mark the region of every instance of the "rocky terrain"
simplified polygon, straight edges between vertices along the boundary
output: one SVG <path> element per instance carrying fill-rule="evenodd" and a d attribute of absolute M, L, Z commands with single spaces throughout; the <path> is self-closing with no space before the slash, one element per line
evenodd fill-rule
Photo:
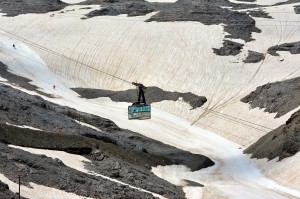
<path fill-rule="evenodd" d="M 295 112 L 289 120 L 283 125 L 279 127 L 267 134 L 261 138 L 255 143 L 245 150 L 246 153 L 252 154 L 252 158 L 267 158 L 270 160 L 279 157 L 279 160 L 288 157 L 295 155 L 296 153 L 300 151 L 300 111 Z"/>
<path fill-rule="evenodd" d="M 138 196 L 141 198 L 154 198 L 151 194 L 140 192 L 127 186 L 110 181 L 103 178 L 83 173 L 65 166 L 60 160 L 47 157 L 44 155 L 37 155 L 17 149 L 9 147 L 1 142 L 0 144 L 1 154 L 0 158 L 1 172 L 3 174 L 13 181 L 17 182 L 18 175 L 22 175 L 22 184 L 23 184 L 29 187 L 29 182 L 30 182 L 55 188 L 69 192 L 75 193 L 82 196 L 97 198 L 132 198 Z M 184 196 L 179 194 L 176 198 L 181 198 Z"/>
<path fill-rule="evenodd" d="M 223 45 L 224 46 L 219 49 L 215 49 L 215 48 L 213 49 L 215 54 L 222 56 L 230 56 L 228 55 L 234 56 L 240 53 L 244 45 L 239 43 L 227 40 L 224 40 Z"/>
<path fill-rule="evenodd" d="M 119 1 L 121 0 L 89 0 L 84 2 L 78 3 L 78 5 L 101 5 L 102 8 L 98 10 L 93 10 L 86 15 L 81 19 L 87 19 L 92 17 L 109 15 L 110 16 L 116 16 L 122 14 L 126 14 L 130 17 L 135 16 L 140 16 L 155 12 L 159 12 L 146 21 L 148 22 L 155 21 L 159 22 L 186 21 L 195 21 L 200 22 L 206 25 L 225 24 L 224 29 L 228 34 L 224 37 L 226 38 L 242 39 L 248 42 L 253 40 L 251 36 L 253 32 L 260 32 L 251 16 L 267 18 L 269 16 L 261 10 L 247 13 L 234 11 L 234 9 L 238 9 L 254 7 L 260 7 L 256 5 L 235 4 L 225 0 L 217 0 L 207 1 L 203 0 L 199 1 L 189 0 L 180 0 L 173 3 L 153 3 L 141 0 Z M 0 7 L 3 13 L 6 13 L 6 16 L 15 16 L 20 14 L 33 13 L 44 13 L 61 10 L 69 5 L 58 0 L 59 1 L 39 1 L 23 0 L 21 1 L 16 0 L 12 1 L 4 1 L 0 2 Z M 218 52 L 219 55 L 226 55 L 228 51 L 232 48 L 232 44 L 227 41 L 224 41 L 223 46 L 220 50 L 225 52 Z M 231 10 L 221 7 L 233 7 L 233 10 Z"/>
<path fill-rule="evenodd" d="M 300 149 L 300 109 L 294 113 L 286 123 L 286 124 L 280 126 L 274 130 L 270 132 L 261 138 L 255 143 L 245 150 L 246 153 L 250 153 L 255 158 L 264 158 L 273 159 L 279 157 L 280 160 L 284 158 L 289 157 L 297 153 Z M 241 100 L 246 103 L 250 103 L 251 108 L 265 108 L 265 111 L 272 113 L 277 113 L 275 117 L 279 117 L 299 107 L 300 103 L 300 77 L 279 82 L 269 83 L 265 85 L 259 87 L 254 91 L 250 94 Z"/>
<path fill-rule="evenodd" d="M 199 162 L 206 162 L 208 158 L 182 151 L 154 140 L 148 138 L 129 130 L 119 128 L 115 123 L 107 119 L 77 111 L 74 109 L 68 107 L 64 107 L 48 102 L 37 96 L 33 96 L 7 86 L 1 84 L 0 89 L 0 97 L 1 95 L 0 103 L 1 110 L 0 114 L 1 122 L 16 125 L 25 125 L 40 129 L 44 131 L 56 133 L 61 132 L 65 134 L 81 135 L 101 140 L 108 143 L 112 143 L 120 147 L 136 151 L 155 154 L 159 155 L 160 154 L 171 158 L 173 154 L 178 154 L 182 158 L 176 158 L 179 162 L 191 167 L 195 163 L 184 162 L 185 158 L 199 159 L 195 162 L 202 164 Z M 77 121 L 89 124 L 99 129 L 98 130 L 79 124 Z"/>
<path fill-rule="evenodd" d="M 32 182 L 55 188 L 72 192 L 80 195 L 98 198 L 105 195 L 109 198 L 122 198 L 124 194 L 130 198 L 137 195 L 141 198 L 152 198 L 152 196 L 147 194 L 140 194 L 139 192 L 101 178 L 92 176 L 76 171 L 65 166 L 59 161 L 48 158 L 9 148 L 6 144 L 13 144 L 30 147 L 60 150 L 78 154 L 85 155 L 93 161 L 87 168 L 113 178 L 120 179 L 121 181 L 165 195 L 171 198 L 184 198 L 183 192 L 178 188 L 158 178 L 151 173 L 149 169 L 151 165 L 159 164 L 163 165 L 171 161 L 162 157 L 128 151 L 124 149 L 120 149 L 111 144 L 107 144 L 93 139 L 76 136 L 65 136 L 62 134 L 45 133 L 41 131 L 36 131 L 29 129 L 24 129 L 3 124 L 1 124 L 1 141 L 5 143 L 1 143 L 1 173 L 16 182 L 18 175 L 26 176 L 26 178 L 22 178 L 22 182 Z M 115 193 L 116 189 L 120 190 Z"/>
<path fill-rule="evenodd" d="M 149 104 L 156 102 L 160 102 L 164 100 L 169 100 L 176 101 L 180 99 L 181 99 L 187 103 L 189 103 L 193 110 L 194 109 L 200 107 L 204 104 L 205 104 L 207 100 L 206 97 L 202 96 L 198 96 L 190 92 L 186 93 L 182 93 L 176 92 L 165 91 L 157 87 L 148 87 L 145 91 L 145 96 L 147 100 L 146 102 Z M 81 97 L 89 99 L 92 99 L 100 97 L 109 97 L 112 101 L 119 102 L 126 102 L 133 103 L 137 101 L 137 91 L 136 89 L 132 89 L 124 91 L 113 91 L 97 89 L 79 88 L 73 88 L 73 90 L 77 92 Z"/>
<path fill-rule="evenodd" d="M 300 14 L 300 6 L 295 6 L 295 8 L 294 9 L 296 14 Z"/>
<path fill-rule="evenodd" d="M 287 51 L 291 53 L 292 54 L 300 54 L 300 41 L 296 42 L 290 43 L 286 43 L 278 45 L 271 47 L 268 49 L 268 53 L 274 56 L 278 56 L 280 55 L 276 52 L 279 51 Z"/>
<path fill-rule="evenodd" d="M 101 140 L 108 143 L 112 143 L 120 147 L 136 151 L 155 154 L 156 155 L 162 155 L 167 157 L 177 164 L 186 164 L 190 169 L 195 170 L 208 166 L 213 165 L 213 162 L 203 156 L 189 153 L 161 143 L 129 130 L 119 128 L 115 123 L 110 120 L 93 115 L 81 112 L 71 108 L 55 104 L 47 101 L 38 96 L 33 96 L 21 91 L 5 85 L 0 85 L 0 115 L 1 123 L 5 123 L 22 126 L 23 125 L 30 126 L 47 132 L 60 133 L 75 135 L 81 135 Z M 29 84 L 30 80 L 10 73 L 4 64 L 0 65 L 0 73 L 12 83 L 29 90 L 37 91 L 38 88 Z M 169 93 L 171 99 L 181 96 L 193 106 L 202 106 L 206 98 L 196 96 L 190 93 L 184 94 L 175 93 Z M 136 91 L 132 89 L 132 92 L 127 93 L 125 100 L 136 100 Z M 85 125 L 81 125 L 80 122 L 88 124 L 98 128 L 98 131 Z M 166 93 L 159 89 L 154 88 L 153 91 L 157 91 L 162 96 Z M 155 101 L 156 92 L 150 99 Z M 92 94 L 96 97 L 101 92 Z M 92 95 L 90 91 L 85 94 Z M 107 91 L 103 94 L 108 94 L 111 92 Z M 115 95 L 117 99 L 121 95 Z"/>
<path fill-rule="evenodd" d="M 248 51 L 248 55 L 244 61 L 242 62 L 247 63 L 257 63 L 265 59 L 265 55 L 263 53 L 259 53 L 254 51 Z"/>
<path fill-rule="evenodd" d="M 295 78 L 278 82 L 270 83 L 257 87 L 255 91 L 252 92 L 240 101 L 250 104 L 251 108 L 255 108 L 257 107 L 266 109 L 264 111 L 271 113 L 277 113 L 275 117 L 279 117 L 296 108 L 299 106 L 300 98 L 300 77 Z"/>
<path fill-rule="evenodd" d="M 0 180 L 0 198 L 3 199 L 15 199 L 20 197 L 15 193 L 14 193 L 9 190 L 9 186 L 8 185 L 4 183 Z M 21 197 L 22 199 L 26 199 L 27 198 Z"/>
<path fill-rule="evenodd" d="M 6 14 L 6 16 L 11 17 L 16 16 L 21 14 L 34 13 L 47 13 L 53 11 L 57 11 L 63 9 L 67 4 L 59 0 L 48 1 L 42 0 L 2 0 L 0 3 L 1 12 Z"/>
<path fill-rule="evenodd" d="M 196 170 L 215 164 L 210 160 L 203 156 L 189 153 L 161 143 L 125 129 L 121 129 L 111 121 L 100 117 L 76 111 L 75 109 L 64 107 L 48 102 L 37 96 L 33 96 L 22 92 L 5 85 L 0 85 L 0 115 L 1 121 L 0 132 L 1 130 L 0 139 L 3 143 L 2 148 L 1 172 L 15 181 L 16 171 L 11 169 L 17 161 L 25 164 L 15 169 L 17 170 L 26 166 L 26 169 L 20 171 L 23 175 L 36 167 L 42 171 L 36 172 L 36 178 L 30 175 L 27 180 L 40 184 L 61 189 L 62 184 L 70 184 L 70 182 L 60 182 L 54 181 L 59 176 L 51 175 L 54 171 L 55 167 L 50 167 L 52 160 L 34 155 L 32 155 L 33 160 L 27 159 L 30 155 L 27 153 L 19 157 L 23 152 L 19 150 L 9 148 L 6 144 L 12 144 L 22 146 L 65 151 L 71 153 L 85 155 L 94 162 L 86 166 L 88 169 L 123 181 L 172 198 L 184 198 L 182 190 L 153 175 L 150 171 L 151 166 L 174 164 L 183 164 L 188 166 L 192 170 Z M 97 198 L 100 193 L 96 189 L 91 187 L 88 196 L 85 191 L 76 193 L 84 196 L 95 197 Z M 20 128 L 10 125 L 28 125 L 42 130 L 40 131 Z M 84 190 L 87 188 L 77 187 L 75 185 L 70 187 L 65 188 L 67 191 Z M 42 182 L 43 176 L 47 173 L 52 176 L 53 181 Z M 82 122 L 87 123 L 96 127 L 101 130 L 96 130 L 92 128 L 79 124 L 75 120 Z M 115 187 L 115 185 L 104 188 L 109 195 L 113 192 L 109 187 Z M 138 194 L 133 192 L 128 192 L 124 187 L 119 188 L 129 194 Z M 67 173 L 72 171 L 67 169 L 70 169 L 59 164 Z M 40 166 L 34 166 L 32 162 L 39 162 Z M 122 194 L 114 196 L 119 199 Z M 14 154 L 14 158 L 6 159 Z M 85 179 L 83 187 L 87 184 Z M 92 179 L 90 184 L 95 184 Z M 71 182 L 73 178 L 68 177 Z M 78 175 L 82 176 L 79 171 Z M 91 177 L 84 177 L 88 179 Z"/>
<path fill-rule="evenodd" d="M 270 83 L 257 87 L 255 91 L 252 92 L 241 100 L 242 101 L 250 104 L 251 108 L 264 108 L 266 112 L 273 113 L 277 113 L 275 118 L 280 117 L 300 106 L 300 77 L 295 78 L 271 83 Z M 278 127 L 261 138 L 255 143 L 245 150 L 246 153 L 252 154 L 252 157 L 257 158 L 264 158 L 273 159 L 279 156 L 279 160 L 293 155 L 300 151 L 300 112 L 298 109 L 285 124 Z M 278 52 L 282 51 L 289 52 L 292 54 L 300 54 L 300 41 L 295 41 L 297 42 L 285 43 L 270 47 L 267 52 L 273 56 L 279 56 Z M 256 52 L 255 55 L 252 59 L 249 55 L 245 61 L 247 64 L 247 60 L 253 63 L 260 60 L 259 56 Z M 296 14 L 299 14 L 299 6 L 295 6 L 294 10 Z M 294 3 L 299 1 L 291 0 L 284 3 Z M 284 2 L 276 4 L 281 6 Z M 265 59 L 262 55 L 260 59 Z M 258 55 L 257 59 L 254 57 Z"/>

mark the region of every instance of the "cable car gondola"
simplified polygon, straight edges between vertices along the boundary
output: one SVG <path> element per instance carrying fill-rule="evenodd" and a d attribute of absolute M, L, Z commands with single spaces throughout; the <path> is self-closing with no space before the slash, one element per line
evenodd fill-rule
<path fill-rule="evenodd" d="M 131 83 L 136 86 L 138 90 L 138 102 L 133 103 L 131 106 L 128 106 L 128 118 L 129 120 L 136 119 L 142 120 L 147 119 L 151 119 L 151 106 L 146 103 L 145 97 L 144 93 L 146 92 L 143 90 L 147 88 L 142 84 L 133 82 Z M 141 100 L 142 97 L 142 102 Z"/>

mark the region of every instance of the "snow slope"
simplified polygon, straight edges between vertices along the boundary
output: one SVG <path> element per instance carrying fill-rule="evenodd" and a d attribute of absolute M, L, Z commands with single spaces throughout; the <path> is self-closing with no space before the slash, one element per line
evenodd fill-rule
<path fill-rule="evenodd" d="M 205 185 L 205 188 L 185 186 L 187 197 L 218 198 L 222 197 L 237 198 L 300 198 L 299 186 L 293 185 L 300 180 L 299 158 L 293 158 L 293 167 L 284 170 L 275 162 L 260 164 L 268 178 L 264 176 L 249 157 L 243 154 L 241 145 L 249 145 L 270 130 L 275 128 L 286 121 L 292 112 L 279 119 L 274 119 L 275 114 L 269 114 L 257 109 L 249 110 L 248 105 L 238 101 L 258 86 L 268 82 L 299 76 L 300 55 L 291 55 L 287 53 L 280 53 L 280 57 L 267 56 L 265 60 L 257 64 L 244 64 L 240 61 L 247 55 L 248 49 L 266 53 L 267 48 L 280 43 L 300 40 L 300 32 L 297 26 L 282 26 L 281 21 L 291 20 L 297 21 L 298 16 L 292 13 L 292 5 L 266 8 L 274 19 L 268 19 L 267 22 L 257 18 L 257 25 L 263 33 L 253 34 L 255 40 L 246 44 L 243 52 L 239 56 L 221 57 L 212 54 L 212 48 L 221 48 L 223 37 L 223 27 L 219 25 L 206 26 L 197 22 L 149 23 L 143 21 L 150 16 L 129 18 L 125 16 L 107 17 L 97 17 L 86 20 L 79 19 L 86 11 L 77 6 L 72 6 L 65 9 L 76 9 L 68 13 L 28 14 L 11 18 L 1 17 L 0 29 L 19 36 L 76 60 L 75 62 L 62 58 L 4 35 L 5 31 L 0 33 L 0 60 L 7 65 L 12 72 L 29 78 L 45 92 L 53 94 L 58 98 L 47 100 L 111 119 L 120 127 L 129 129 L 163 142 L 194 153 L 199 153 L 209 157 L 216 162 L 216 166 L 193 173 L 183 166 L 173 166 L 152 168 L 154 173 L 176 184 L 184 185 L 183 180 L 191 180 Z M 79 63 L 83 63 L 130 81 L 142 81 L 145 85 L 158 86 L 163 89 L 184 92 L 190 91 L 208 98 L 205 107 L 222 114 L 201 109 L 189 110 L 189 106 L 181 102 L 162 102 L 154 104 L 152 119 L 145 121 L 127 121 L 127 103 L 115 103 L 105 99 L 84 100 L 78 97 L 69 87 L 80 86 L 117 90 L 132 88 L 130 85 L 85 67 Z M 241 124 L 241 119 L 258 125 L 254 126 L 249 123 Z M 283 15 L 278 12 L 283 10 L 290 12 Z M 17 49 L 13 49 L 12 44 L 16 44 Z M 51 88 L 55 83 L 57 90 Z M 278 184 L 270 179 L 275 180 L 284 186 Z M 281 171 L 281 175 L 273 174 Z M 284 59 L 284 64 L 278 60 Z"/>
<path fill-rule="evenodd" d="M 153 168 L 154 173 L 176 184 L 180 184 L 184 180 L 191 180 L 205 185 L 204 190 L 197 187 L 187 187 L 184 189 L 192 198 L 196 195 L 201 195 L 208 198 L 212 196 L 219 197 L 226 195 L 231 198 L 239 197 L 233 194 L 240 191 L 251 199 L 254 189 L 262 190 L 255 192 L 257 196 L 263 197 L 267 194 L 275 198 L 300 197 L 300 192 L 283 187 L 265 178 L 252 163 L 248 156 L 244 155 L 238 144 L 235 144 L 219 136 L 208 131 L 191 125 L 187 122 L 169 113 L 164 112 L 158 109 L 153 109 L 153 119 L 145 121 L 128 121 L 126 115 L 126 103 L 116 103 L 106 100 L 98 104 L 77 97 L 75 93 L 63 86 L 46 67 L 48 67 L 37 60 L 35 65 L 26 65 L 26 57 L 34 57 L 34 52 L 18 43 L 18 49 L 19 53 L 11 53 L 7 51 L 8 54 L 1 56 L 1 60 L 5 60 L 11 67 L 9 68 L 16 73 L 21 73 L 12 63 L 19 61 L 23 63 L 22 67 L 36 67 L 40 70 L 32 70 L 33 73 L 29 74 L 23 73 L 24 76 L 31 76 L 35 83 L 40 86 L 47 83 L 47 78 L 42 84 L 38 84 L 47 70 L 48 81 L 49 85 L 45 87 L 45 91 L 50 91 L 46 89 L 51 87 L 52 80 L 55 79 L 58 86 L 56 90 L 50 90 L 54 94 L 59 98 L 47 100 L 73 107 L 79 110 L 103 116 L 113 120 L 121 127 L 130 129 L 166 143 L 195 153 L 199 153 L 207 156 L 213 159 L 217 164 L 213 167 L 195 172 L 191 172 L 187 169 L 181 166 L 174 166 Z M 13 42 L 7 39 L 2 38 L 3 43 Z M 177 180 L 170 180 L 170 175 Z"/>
<path fill-rule="evenodd" d="M 275 128 L 288 119 L 291 113 L 274 120 L 274 114 L 268 114 L 256 109 L 249 111 L 248 105 L 240 102 L 239 100 L 257 87 L 268 82 L 280 80 L 297 76 L 299 72 L 300 55 L 291 55 L 287 53 L 280 53 L 280 57 L 267 56 L 263 62 L 252 64 L 243 64 L 242 60 L 247 54 L 248 49 L 264 53 L 271 46 L 284 42 L 298 41 L 300 36 L 298 27 L 296 22 L 282 26 L 285 21 L 297 21 L 299 17 L 293 12 L 293 5 L 266 8 L 274 19 L 257 19 L 257 25 L 263 32 L 253 34 L 254 41 L 245 44 L 243 52 L 237 56 L 220 57 L 212 53 L 212 48 L 221 48 L 224 37 L 223 25 L 215 25 L 207 26 L 197 22 L 189 22 L 147 23 L 143 22 L 154 13 L 145 16 L 135 17 L 118 16 L 114 17 L 106 16 L 81 20 L 82 15 L 92 10 L 79 9 L 85 6 L 69 6 L 64 10 L 75 10 L 63 13 L 56 12 L 42 15 L 29 14 L 10 18 L 1 18 L 1 28 L 23 38 L 30 38 L 30 41 L 76 60 L 71 61 L 37 48 L 34 49 L 54 73 L 61 78 L 68 81 L 68 86 L 77 86 L 117 90 L 132 89 L 131 85 L 97 72 L 80 64 L 80 62 L 130 81 L 137 81 L 149 86 L 157 86 L 166 90 L 175 90 L 179 92 L 189 92 L 208 97 L 208 103 L 203 107 L 238 118 L 238 123 L 202 109 L 190 110 L 188 106 L 178 103 L 175 107 L 173 102 L 160 102 L 153 106 L 177 115 L 193 124 L 212 131 L 241 144 L 246 145 L 252 143 L 271 129 Z M 251 127 L 239 124 L 240 118 L 265 127 Z M 95 10 L 100 6 L 92 6 Z M 278 60 L 284 59 L 284 64 Z"/>

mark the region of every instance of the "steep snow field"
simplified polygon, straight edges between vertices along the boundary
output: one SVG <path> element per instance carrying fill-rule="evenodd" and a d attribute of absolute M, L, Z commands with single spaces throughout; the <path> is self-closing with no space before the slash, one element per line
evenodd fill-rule
<path fill-rule="evenodd" d="M 184 189 L 191 198 L 201 195 L 205 198 L 227 196 L 235 199 L 234 193 L 241 192 L 251 199 L 253 192 L 252 188 L 262 190 L 255 192 L 258 197 L 264 197 L 266 193 L 274 198 L 286 198 L 288 195 L 293 196 L 300 197 L 300 192 L 283 187 L 263 177 L 251 162 L 248 156 L 244 155 L 238 144 L 235 144 L 206 130 L 191 126 L 189 123 L 171 114 L 155 109 L 153 111 L 153 119 L 146 121 L 128 121 L 126 115 L 126 103 L 115 103 L 108 100 L 102 100 L 102 102 L 90 101 L 78 98 L 75 93 L 63 86 L 59 81 L 47 68 L 47 67 L 37 55 L 26 46 L 1 36 L 1 47 L 6 46 L 9 50 L 11 42 L 17 43 L 18 49 L 18 53 L 9 51 L 1 55 L 1 60 L 5 60 L 11 67 L 12 72 L 23 75 L 27 77 L 31 77 L 36 85 L 43 86 L 44 90 L 56 95 L 57 99 L 48 99 L 48 100 L 73 107 L 79 110 L 88 112 L 103 116 L 111 119 L 123 128 L 126 127 L 158 140 L 195 153 L 199 153 L 207 156 L 213 159 L 217 163 L 214 167 L 191 173 L 188 169 L 181 166 L 174 166 L 153 168 L 154 173 L 176 184 L 183 185 L 182 180 L 191 180 L 205 185 L 204 190 L 197 187 L 187 187 Z M 13 63 L 22 63 L 22 68 L 28 69 L 36 67 L 40 70 L 27 70 L 33 73 L 23 71 Z M 25 61 L 29 58 L 36 58 L 34 63 Z M 52 87 L 53 81 L 57 84 L 57 89 L 54 91 Z M 68 159 L 69 155 L 64 157 Z M 46 151 L 45 154 L 50 155 Z"/>
<path fill-rule="evenodd" d="M 189 198 L 226 198 L 300 198 L 300 160 L 299 155 L 283 160 L 293 165 L 262 160 L 257 162 L 242 153 L 243 146 L 247 146 L 269 131 L 284 123 L 294 111 L 278 119 L 274 119 L 275 114 L 269 114 L 257 109 L 250 110 L 248 105 L 240 102 L 240 99 L 259 86 L 265 83 L 300 76 L 300 55 L 279 52 L 279 57 L 266 56 L 265 60 L 256 64 L 243 64 L 242 59 L 246 57 L 248 49 L 265 53 L 269 47 L 280 43 L 300 41 L 299 23 L 281 25 L 286 21 L 297 21 L 300 17 L 293 13 L 293 4 L 275 7 L 265 8 L 274 19 L 257 19 L 257 26 L 263 32 L 253 34 L 254 41 L 245 44 L 243 52 L 237 56 L 222 57 L 214 55 L 212 49 L 221 47 L 224 36 L 223 26 L 219 25 L 207 26 L 197 22 L 147 23 L 143 22 L 150 16 L 129 18 L 125 16 L 107 17 L 97 17 L 84 20 L 80 19 L 87 11 L 78 6 L 68 6 L 65 10 L 76 9 L 67 13 L 29 14 L 10 18 L 0 17 L 0 29 L 7 32 L 0 31 L 0 60 L 8 66 L 11 72 L 33 80 L 32 84 L 39 86 L 45 92 L 54 94 L 57 98 L 47 100 L 111 119 L 120 127 L 129 129 L 163 142 L 194 153 L 199 153 L 209 157 L 217 163 L 213 167 L 193 172 L 182 166 L 153 167 L 153 173 L 171 182 L 185 186 L 184 180 L 190 180 L 203 184 L 205 188 L 186 186 L 184 190 Z M 82 63 L 130 81 L 142 82 L 148 86 L 158 86 L 162 89 L 183 92 L 191 92 L 208 98 L 208 102 L 201 108 L 193 110 L 183 102 L 166 102 L 155 103 L 151 120 L 143 121 L 127 121 L 127 103 L 115 103 L 108 99 L 84 100 L 68 88 L 76 86 L 117 90 L 132 88 L 131 85 L 85 67 Z M 71 61 L 42 50 L 38 47 L 23 43 L 12 38 L 16 35 L 78 61 Z M 11 46 L 16 44 L 16 50 Z M 91 6 L 95 9 L 100 6 Z M 11 33 L 9 38 L 6 33 Z M 55 91 L 52 85 L 56 85 Z M 3 175 L 0 179 L 6 179 Z"/>

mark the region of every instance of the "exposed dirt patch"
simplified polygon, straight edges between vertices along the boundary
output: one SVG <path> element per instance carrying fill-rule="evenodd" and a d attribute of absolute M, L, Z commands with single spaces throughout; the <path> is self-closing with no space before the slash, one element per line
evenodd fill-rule
<path fill-rule="evenodd" d="M 257 107 L 261 108 L 265 108 L 265 111 L 271 113 L 276 113 L 277 111 L 276 117 L 279 117 L 298 107 L 300 104 L 300 77 L 299 77 L 279 82 L 269 83 L 262 86 L 256 88 L 256 90 L 252 92 L 240 101 L 250 104 L 251 108 L 255 108 Z"/>
<path fill-rule="evenodd" d="M 300 54 L 300 41 L 296 42 L 290 43 L 286 43 L 278 45 L 271 47 L 268 49 L 268 53 L 274 56 L 278 56 L 280 55 L 276 52 L 279 51 L 287 51 L 291 53 L 292 54 Z"/>
<path fill-rule="evenodd" d="M 265 55 L 262 53 L 257 52 L 253 51 L 248 51 L 248 55 L 246 59 L 242 62 L 247 63 L 257 63 L 265 59 Z"/>
<path fill-rule="evenodd" d="M 296 153 L 300 151 L 300 111 L 298 111 L 292 115 L 290 119 L 286 123 L 286 124 L 281 126 L 267 134 L 261 138 L 255 143 L 245 150 L 245 153 L 252 154 L 252 158 L 267 158 L 270 160 L 279 157 L 279 160 L 295 155 Z"/>
<path fill-rule="evenodd" d="M 182 98 L 182 100 L 190 104 L 193 110 L 194 109 L 200 107 L 207 101 L 206 97 L 200 96 L 198 96 L 190 92 L 186 93 L 182 93 L 176 92 L 165 91 L 157 87 L 148 87 L 145 94 L 146 100 L 147 103 L 150 104 L 154 102 L 160 102 L 165 100 L 169 100 L 176 101 L 181 98 Z M 98 89 L 80 88 L 75 88 L 71 89 L 78 93 L 81 97 L 89 99 L 92 99 L 100 97 L 109 97 L 112 101 L 119 102 L 124 102 L 133 103 L 137 101 L 137 91 L 134 89 L 132 89 L 124 91 L 114 91 Z"/>
<path fill-rule="evenodd" d="M 0 3 L 0 8 L 2 13 L 6 13 L 6 16 L 12 17 L 15 16 L 22 14 L 35 13 L 48 13 L 48 12 L 61 10 L 69 4 L 67 4 L 59 0 L 1 0 Z"/>

